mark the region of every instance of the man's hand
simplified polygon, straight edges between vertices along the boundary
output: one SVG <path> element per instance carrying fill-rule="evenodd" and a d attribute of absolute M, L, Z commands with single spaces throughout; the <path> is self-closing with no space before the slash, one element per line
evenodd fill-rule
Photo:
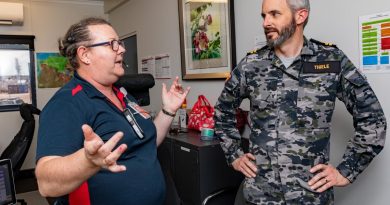
<path fill-rule="evenodd" d="M 127 146 L 126 144 L 121 144 L 118 148 L 113 151 L 112 150 L 123 136 L 123 132 L 118 132 L 115 134 L 105 143 L 102 140 L 96 133 L 94 133 L 91 127 L 85 124 L 82 127 L 85 139 L 84 142 L 84 147 L 86 158 L 90 161 L 93 166 L 95 166 L 108 169 L 112 172 L 118 172 L 125 171 L 126 167 L 122 165 L 118 165 L 116 162 L 122 153 L 126 150 Z"/>
<path fill-rule="evenodd" d="M 329 165 L 322 164 L 318 164 L 310 169 L 311 174 L 312 173 L 316 173 L 316 174 L 308 183 L 309 186 L 314 190 L 318 192 L 322 192 L 334 186 L 338 186 L 341 187 L 350 184 L 350 181 L 346 178 L 342 176 L 336 168 L 329 164 Z"/>
<path fill-rule="evenodd" d="M 245 154 L 233 161 L 232 165 L 234 169 L 242 173 L 247 177 L 251 178 L 256 176 L 257 170 L 256 164 L 252 162 L 256 160 L 255 158 L 251 153 L 247 153 Z"/>

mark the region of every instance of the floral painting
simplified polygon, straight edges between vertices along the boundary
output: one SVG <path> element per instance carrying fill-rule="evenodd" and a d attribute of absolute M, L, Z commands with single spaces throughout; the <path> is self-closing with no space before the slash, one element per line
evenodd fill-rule
<path fill-rule="evenodd" d="M 233 12 L 233 0 L 204 0 L 200 1 L 188 0 L 179 0 L 179 8 L 180 36 L 182 72 L 183 79 L 205 79 L 226 78 L 229 74 L 235 60 L 235 54 L 232 35 L 234 35 L 234 29 L 232 29 L 231 24 L 234 23 Z"/>
<path fill-rule="evenodd" d="M 192 55 L 193 60 L 197 60 L 215 58 L 221 58 L 221 48 L 220 27 L 220 23 L 218 9 L 214 8 L 212 3 L 207 3 L 195 9 L 191 10 L 191 21 L 192 45 L 193 50 Z"/>

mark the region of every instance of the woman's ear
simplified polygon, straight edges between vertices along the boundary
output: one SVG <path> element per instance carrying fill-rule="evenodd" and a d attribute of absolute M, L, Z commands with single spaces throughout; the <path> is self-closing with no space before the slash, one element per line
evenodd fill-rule
<path fill-rule="evenodd" d="M 295 20 L 297 25 L 300 25 L 304 23 L 308 17 L 309 13 L 307 9 L 302 9 L 298 10 L 295 14 Z"/>
<path fill-rule="evenodd" d="M 77 56 L 80 61 L 80 63 L 82 63 L 88 65 L 91 63 L 89 56 L 89 53 L 87 48 L 83 46 L 80 46 L 77 50 Z"/>

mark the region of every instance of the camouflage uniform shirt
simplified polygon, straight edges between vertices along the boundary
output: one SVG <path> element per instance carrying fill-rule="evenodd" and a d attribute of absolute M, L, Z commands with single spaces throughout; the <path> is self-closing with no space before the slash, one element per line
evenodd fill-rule
<path fill-rule="evenodd" d="M 309 41 L 305 38 L 303 47 L 300 54 L 288 68 L 284 66 L 273 50 L 266 46 L 255 53 L 247 55 L 232 72 L 231 77 L 226 83 L 216 105 L 215 119 L 216 133 L 221 140 L 221 145 L 230 164 L 243 153 L 240 144 L 240 135 L 235 126 L 235 109 L 239 107 L 243 99 L 249 99 L 250 103 L 249 125 L 251 129 L 249 150 L 256 158 L 255 164 L 258 168 L 257 176 L 253 178 L 246 178 L 244 185 L 244 197 L 250 202 L 257 204 L 333 204 L 333 188 L 321 193 L 316 193 L 307 186 L 307 182 L 315 175 L 308 171 L 315 165 L 329 163 L 330 126 L 336 97 L 345 104 L 346 108 L 353 116 L 355 135 L 349 142 L 341 163 L 337 167 L 341 174 L 352 182 L 367 167 L 371 161 L 383 148 L 386 132 L 386 122 L 384 114 L 378 100 L 366 79 L 357 69 L 342 51 L 336 47 L 327 45 L 313 40 Z"/>

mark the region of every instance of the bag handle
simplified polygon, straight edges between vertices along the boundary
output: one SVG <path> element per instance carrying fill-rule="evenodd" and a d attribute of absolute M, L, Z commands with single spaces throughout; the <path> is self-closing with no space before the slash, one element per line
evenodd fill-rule
<path fill-rule="evenodd" d="M 199 95 L 198 97 L 198 101 L 201 101 L 203 105 L 204 104 L 206 106 L 211 106 L 211 105 L 207 99 L 204 95 Z"/>
<path fill-rule="evenodd" d="M 207 108 L 202 110 L 204 110 L 207 117 L 213 116 L 214 109 L 210 104 L 206 97 L 203 95 L 199 95 L 198 97 L 198 101 L 195 103 L 199 103 L 198 102 L 203 104 L 203 105 Z"/>
<path fill-rule="evenodd" d="M 198 95 L 198 99 L 195 103 L 193 107 L 193 109 L 196 108 L 201 107 L 201 105 L 202 101 L 200 101 L 200 97 Z"/>

